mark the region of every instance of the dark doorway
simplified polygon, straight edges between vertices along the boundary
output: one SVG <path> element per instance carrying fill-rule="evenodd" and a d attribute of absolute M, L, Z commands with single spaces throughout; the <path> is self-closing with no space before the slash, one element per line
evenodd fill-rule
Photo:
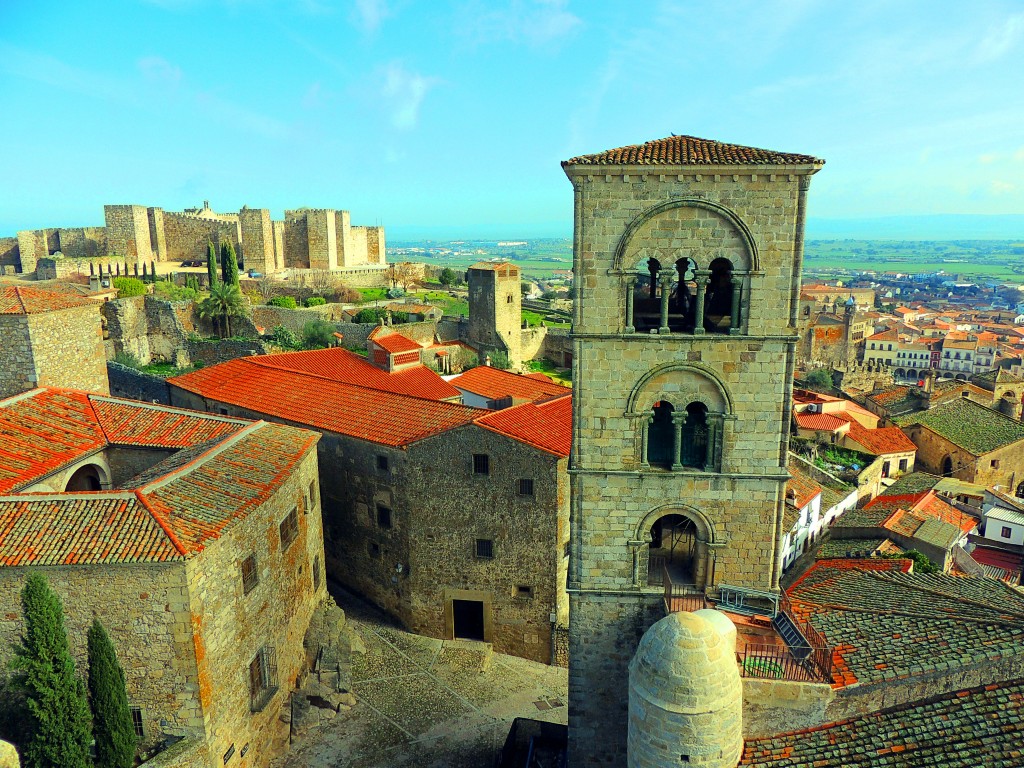
<path fill-rule="evenodd" d="M 100 491 L 102 487 L 97 467 L 93 465 L 85 465 L 77 470 L 71 477 L 66 485 L 65 492 L 88 491 Z"/>
<path fill-rule="evenodd" d="M 674 583 L 683 584 L 695 584 L 696 526 L 689 518 L 676 514 L 670 514 L 655 521 L 650 530 L 648 585 L 663 585 L 663 577 L 666 572 Z"/>
<path fill-rule="evenodd" d="M 452 600 L 454 633 L 454 638 L 484 641 L 484 605 L 482 601 L 466 600 Z"/>
<path fill-rule="evenodd" d="M 953 465 L 952 458 L 948 455 L 943 459 L 942 466 L 942 475 L 946 477 L 951 477 L 953 474 Z"/>

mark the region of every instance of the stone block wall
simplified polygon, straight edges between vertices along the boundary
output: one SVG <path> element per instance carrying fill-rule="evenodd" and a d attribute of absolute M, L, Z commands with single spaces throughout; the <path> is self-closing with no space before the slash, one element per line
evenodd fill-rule
<path fill-rule="evenodd" d="M 366 261 L 370 264 L 382 264 L 386 263 L 386 246 L 385 235 L 383 226 L 365 226 L 366 234 Z"/>
<path fill-rule="evenodd" d="M 286 211 L 283 227 L 283 267 L 310 268 L 309 238 L 306 218 L 301 211 Z"/>
<path fill-rule="evenodd" d="M 157 261 L 167 261 L 167 247 L 164 220 L 164 212 L 162 208 L 154 207 L 149 207 L 147 210 L 147 216 L 149 224 L 151 245 Z"/>
<path fill-rule="evenodd" d="M 96 304 L 50 312 L 29 315 L 27 323 L 31 346 L 37 386 L 50 386 L 80 389 L 109 395 L 100 312 L 100 305 Z"/>
<path fill-rule="evenodd" d="M 904 430 L 918 448 L 914 465 L 919 470 L 942 476 L 944 461 L 947 456 L 952 460 L 953 477 L 988 487 L 1001 485 L 1012 494 L 1024 476 L 1024 441 L 1012 443 L 985 454 L 978 456 L 952 443 L 926 427 L 912 424 Z"/>
<path fill-rule="evenodd" d="M 167 261 L 180 261 L 188 259 L 207 259 L 208 244 L 211 240 L 219 251 L 222 243 L 231 242 L 237 253 L 241 251 L 238 221 L 206 218 L 190 214 L 163 212 L 163 225 Z"/>
<path fill-rule="evenodd" d="M 13 274 L 19 271 L 21 263 L 18 238 L 16 237 L 0 237 L 0 274 Z"/>
<path fill-rule="evenodd" d="M 108 248 L 111 254 L 137 262 L 149 262 L 155 258 L 151 243 L 148 211 L 143 205 L 105 205 L 104 210 Z"/>
<path fill-rule="evenodd" d="M 309 269 L 326 270 L 336 269 L 339 265 L 338 258 L 338 247 L 335 211 L 326 209 L 309 209 L 304 211 L 306 222 L 308 258 L 308 265 Z"/>
<path fill-rule="evenodd" d="M 91 257 L 107 255 L 108 249 L 106 230 L 102 227 L 81 227 L 77 228 L 62 228 L 53 230 L 55 248 L 50 251 L 60 251 L 66 258 L 77 259 L 87 259 Z"/>
<path fill-rule="evenodd" d="M 269 209 L 251 209 L 244 206 L 239 213 L 239 222 L 241 238 L 241 247 L 246 267 L 267 274 L 276 270 L 275 257 L 274 238 Z"/>
<path fill-rule="evenodd" d="M 0 398 L 5 398 L 34 388 L 37 384 L 37 379 L 29 334 L 28 317 L 24 315 L 0 315 Z"/>
<path fill-rule="evenodd" d="M 168 386 L 164 378 L 128 367 L 112 361 L 106 361 L 110 394 L 114 396 L 164 404 L 170 404 L 170 398 Z"/>
<path fill-rule="evenodd" d="M 87 633 L 94 617 L 98 617 L 108 631 L 125 672 L 130 705 L 142 708 L 144 727 L 143 748 L 151 747 L 160 737 L 162 720 L 174 728 L 202 732 L 203 716 L 199 704 L 199 688 L 184 563 L 58 566 L 33 568 L 42 573 L 62 600 L 68 637 L 79 675 L 87 671 Z M 20 595 L 29 568 L 7 566 L 0 568 L 0 605 L 4 605 L 0 629 L 0 669 L 6 670 L 13 648 L 24 631 Z"/>
<path fill-rule="evenodd" d="M 242 357 L 247 357 L 253 355 L 266 354 L 270 348 L 260 340 L 213 339 L 213 340 L 188 338 L 186 342 L 187 355 L 191 365 L 202 364 L 208 366 Z"/>
<path fill-rule="evenodd" d="M 28 274 L 35 272 L 38 259 L 43 258 L 49 255 L 42 231 L 18 231 L 17 236 L 21 273 Z"/>

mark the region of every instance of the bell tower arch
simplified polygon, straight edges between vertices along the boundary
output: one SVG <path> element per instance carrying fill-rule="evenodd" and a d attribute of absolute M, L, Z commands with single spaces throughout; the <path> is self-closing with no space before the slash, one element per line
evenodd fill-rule
<path fill-rule="evenodd" d="M 795 362 L 805 203 L 810 178 L 823 164 L 815 158 L 674 135 L 661 140 L 568 160 L 561 164 L 574 188 L 574 382 L 571 474 L 569 757 L 571 766 L 625 765 L 628 665 L 642 634 L 664 614 L 662 578 L 714 595 L 721 584 L 764 590 L 778 590 L 792 375 Z"/>

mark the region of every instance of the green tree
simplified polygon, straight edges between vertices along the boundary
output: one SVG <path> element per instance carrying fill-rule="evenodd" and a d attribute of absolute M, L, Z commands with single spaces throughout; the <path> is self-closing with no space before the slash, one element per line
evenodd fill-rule
<path fill-rule="evenodd" d="M 442 285 L 447 286 L 457 285 L 458 281 L 458 276 L 454 270 L 449 267 L 445 267 L 440 273 L 439 277 L 439 281 Z"/>
<path fill-rule="evenodd" d="M 218 275 L 218 262 L 216 250 L 212 241 L 208 240 L 207 259 L 208 281 L 211 288 L 219 282 Z"/>
<path fill-rule="evenodd" d="M 805 378 L 806 383 L 812 386 L 820 388 L 833 388 L 833 380 L 830 372 L 826 369 L 822 368 L 818 368 L 810 372 Z"/>
<path fill-rule="evenodd" d="M 112 285 L 118 292 L 118 297 L 120 298 L 144 295 L 147 291 L 146 287 L 143 281 L 137 278 L 129 277 L 115 277 L 112 281 Z"/>
<path fill-rule="evenodd" d="M 372 308 L 368 307 L 360 310 L 353 318 L 355 323 L 364 324 L 377 324 L 386 314 L 386 310 L 379 308 Z"/>
<path fill-rule="evenodd" d="M 91 765 L 89 754 L 90 739 L 89 712 L 83 681 L 76 675 L 74 661 L 69 651 L 61 602 L 40 573 L 30 573 L 21 594 L 25 631 L 21 645 L 16 647 L 11 664 L 17 674 L 17 684 L 25 691 L 29 728 L 22 746 L 23 765 L 27 768 L 85 768 Z"/>
<path fill-rule="evenodd" d="M 272 336 L 274 343 L 283 348 L 290 349 L 298 349 L 300 343 L 298 338 L 294 332 L 282 325 L 278 325 L 273 329 Z"/>
<path fill-rule="evenodd" d="M 297 308 L 297 303 L 295 297 L 282 295 L 280 296 L 275 296 L 267 301 L 267 305 L 282 308 L 294 309 Z"/>
<path fill-rule="evenodd" d="M 221 261 L 223 281 L 224 283 L 238 286 L 240 278 L 236 255 L 232 241 L 227 241 L 222 245 L 221 254 Z"/>
<path fill-rule="evenodd" d="M 89 701 L 93 716 L 93 735 L 95 740 L 96 764 L 105 768 L 133 768 L 137 739 L 131 715 L 125 684 L 125 676 L 110 638 L 98 619 L 95 619 L 88 633 L 88 681 Z"/>
<path fill-rule="evenodd" d="M 200 303 L 199 310 L 201 317 L 215 320 L 217 322 L 224 321 L 227 336 L 231 337 L 230 322 L 230 317 L 244 314 L 244 299 L 238 286 L 233 284 L 218 283 L 211 287 L 209 296 Z"/>
<path fill-rule="evenodd" d="M 302 333 L 302 342 L 304 347 L 308 349 L 314 349 L 323 348 L 331 346 L 334 340 L 335 326 L 328 322 L 321 320 L 315 320 L 306 323 L 303 328 Z"/>

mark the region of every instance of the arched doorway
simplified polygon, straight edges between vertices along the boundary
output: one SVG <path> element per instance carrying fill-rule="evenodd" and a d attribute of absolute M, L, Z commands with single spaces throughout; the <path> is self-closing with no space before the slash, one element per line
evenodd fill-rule
<path fill-rule="evenodd" d="M 674 427 L 673 420 L 674 408 L 671 403 L 663 400 L 654 405 L 652 415 L 647 434 L 647 461 L 652 466 L 671 468 L 673 464 L 674 442 Z"/>
<path fill-rule="evenodd" d="M 666 571 L 674 584 L 697 584 L 697 547 L 698 541 L 696 524 L 690 518 L 679 514 L 670 514 L 655 520 L 649 531 L 648 560 L 648 585 L 661 585 Z"/>
<path fill-rule="evenodd" d="M 953 462 L 951 456 L 947 454 L 943 459 L 942 464 L 942 468 L 941 472 L 942 476 L 947 477 L 951 477 L 953 474 Z"/>
<path fill-rule="evenodd" d="M 102 490 L 101 471 L 97 465 L 91 464 L 87 464 L 75 471 L 69 479 L 65 487 L 65 492 L 88 491 L 97 491 Z"/>
<path fill-rule="evenodd" d="M 1018 498 L 1024 498 L 1024 482 L 1021 482 L 1016 489 L 1015 496 Z"/>

